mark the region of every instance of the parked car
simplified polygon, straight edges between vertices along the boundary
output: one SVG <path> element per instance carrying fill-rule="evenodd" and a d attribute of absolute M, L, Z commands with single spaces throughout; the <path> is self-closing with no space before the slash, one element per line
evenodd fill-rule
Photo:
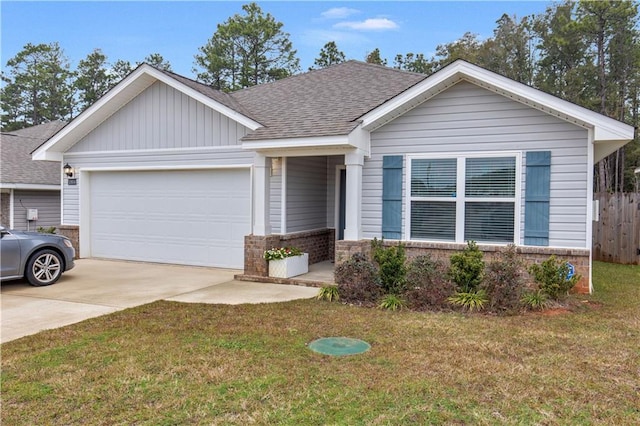
<path fill-rule="evenodd" d="M 60 235 L 9 230 L 0 225 L 0 281 L 24 278 L 33 286 L 44 286 L 53 284 L 59 279 L 63 272 L 70 270 L 75 266 L 74 262 L 75 250 L 70 240 Z"/>

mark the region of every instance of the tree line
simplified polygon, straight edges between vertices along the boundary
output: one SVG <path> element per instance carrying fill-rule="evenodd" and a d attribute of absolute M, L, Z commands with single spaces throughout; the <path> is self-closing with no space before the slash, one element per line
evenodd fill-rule
<path fill-rule="evenodd" d="M 435 54 L 429 57 L 419 52 L 396 53 L 390 64 L 377 47 L 361 58 L 368 62 L 412 72 L 430 74 L 458 59 L 463 59 L 512 79 L 637 127 L 639 123 L 640 43 L 638 4 L 632 0 L 612 1 L 566 1 L 549 5 L 544 13 L 519 18 L 505 14 L 497 20 L 492 36 L 483 41 L 474 33 L 466 33 L 459 39 L 436 47 Z M 0 97 L 2 131 L 13 130 L 57 119 L 69 120 L 89 106 L 132 71 L 133 64 L 119 59 L 111 64 L 100 49 L 95 49 L 72 70 L 62 48 L 56 43 L 46 44 L 27 44 L 21 52 L 7 61 Z M 241 6 L 243 11 L 218 24 L 213 35 L 194 55 L 193 72 L 197 80 L 219 90 L 232 91 L 280 79 L 301 72 L 300 63 L 284 25 L 254 3 Z M 635 140 L 597 164 L 595 172 L 595 190 L 615 192 L 632 190 L 634 183 L 633 170 L 640 165 L 640 141 L 637 134 Z M 322 47 L 310 70 L 322 68 L 343 62 L 348 59 L 333 40 Z M 171 71 L 171 65 L 157 52 L 141 60 L 164 70 Z"/>

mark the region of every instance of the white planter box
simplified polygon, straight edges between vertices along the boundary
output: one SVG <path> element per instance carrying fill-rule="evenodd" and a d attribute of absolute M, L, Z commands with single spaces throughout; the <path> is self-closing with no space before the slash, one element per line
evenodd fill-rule
<path fill-rule="evenodd" d="M 283 259 L 269 261 L 269 277 L 288 278 L 307 273 L 308 271 L 308 253 L 303 253 L 302 255 L 290 257 Z"/>

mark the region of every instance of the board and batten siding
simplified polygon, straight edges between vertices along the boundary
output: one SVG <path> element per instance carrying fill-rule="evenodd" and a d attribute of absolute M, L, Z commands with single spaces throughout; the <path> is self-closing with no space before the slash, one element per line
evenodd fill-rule
<path fill-rule="evenodd" d="M 53 226 L 57 227 L 61 224 L 60 211 L 60 191 L 56 190 L 50 191 L 18 190 L 14 190 L 14 229 L 35 231 L 37 227 L 49 227 Z M 27 221 L 27 209 L 38 209 L 38 221 Z"/>
<path fill-rule="evenodd" d="M 467 82 L 461 82 L 371 133 L 371 157 L 365 161 L 363 172 L 363 234 L 365 238 L 381 237 L 382 220 L 382 158 L 386 155 L 405 155 L 404 168 L 408 167 L 406 154 L 460 154 L 508 151 L 522 151 L 521 236 L 520 245 L 524 242 L 524 206 L 526 159 L 525 152 L 551 150 L 551 175 L 549 241 L 549 247 L 588 248 L 586 228 L 588 197 L 588 134 L 587 130 Z M 403 197 L 406 189 L 406 173 L 403 173 Z M 408 215 L 403 201 L 403 225 Z"/>
<path fill-rule="evenodd" d="M 287 184 L 286 213 L 286 233 L 321 229 L 326 228 L 327 222 L 327 157 L 288 157 L 287 162 L 287 170 L 286 174 Z"/>
<path fill-rule="evenodd" d="M 272 174 L 270 178 L 270 198 L 269 202 L 270 216 L 270 220 L 272 229 L 272 233 L 277 234 L 281 233 L 282 189 L 283 168 L 281 164 L 278 169 L 272 168 Z"/>
<path fill-rule="evenodd" d="M 240 139 L 248 133 L 247 128 L 179 91 L 161 82 L 156 82 L 111 116 L 71 148 L 68 152 L 111 151 L 151 149 L 184 148 L 239 145 Z"/>

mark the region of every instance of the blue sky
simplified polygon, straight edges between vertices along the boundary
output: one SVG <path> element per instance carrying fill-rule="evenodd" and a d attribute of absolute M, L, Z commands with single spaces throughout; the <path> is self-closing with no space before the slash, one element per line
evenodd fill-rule
<path fill-rule="evenodd" d="M 1 22 L 1 59 L 3 70 L 7 62 L 27 44 L 59 42 L 74 67 L 95 48 L 101 48 L 112 63 L 121 58 L 134 63 L 155 52 L 162 54 L 171 64 L 175 72 L 192 78 L 193 57 L 214 33 L 217 25 L 236 13 L 242 13 L 241 6 L 249 1 L 152 1 L 136 2 L 119 1 L 101 2 L 96 1 L 42 2 L 1 0 L 0 4 Z M 456 40 L 469 30 L 483 38 L 491 36 L 497 19 L 504 13 L 520 17 L 543 12 L 551 1 L 413 1 L 409 2 L 389 1 L 365 2 L 301 1 L 295 2 L 267 1 L 258 2 L 262 9 L 284 24 L 284 31 L 289 33 L 303 70 L 309 69 L 321 48 L 327 41 L 334 41 L 349 59 L 363 60 L 368 52 L 378 47 L 391 64 L 396 53 L 423 53 L 429 57 L 433 54 L 437 45 Z"/>

